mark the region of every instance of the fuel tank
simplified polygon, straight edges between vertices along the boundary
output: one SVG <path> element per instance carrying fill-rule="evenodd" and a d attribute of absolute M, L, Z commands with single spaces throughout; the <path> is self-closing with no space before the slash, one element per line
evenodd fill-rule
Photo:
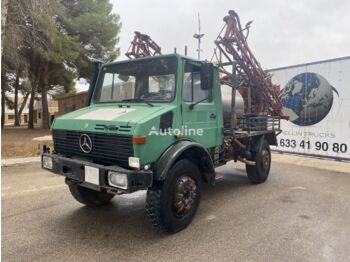
<path fill-rule="evenodd" d="M 224 119 L 225 121 L 234 117 L 238 118 L 244 114 L 244 101 L 241 95 L 238 91 L 236 91 L 235 100 L 235 105 L 234 110 L 235 116 L 231 116 L 231 92 L 232 88 L 230 86 L 226 85 L 221 85 L 222 104 L 223 108 Z"/>

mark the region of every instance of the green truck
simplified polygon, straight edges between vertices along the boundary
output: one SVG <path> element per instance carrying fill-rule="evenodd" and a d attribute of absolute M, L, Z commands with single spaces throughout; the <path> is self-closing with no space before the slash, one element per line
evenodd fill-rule
<path fill-rule="evenodd" d="M 224 165 L 231 160 L 245 162 L 247 174 L 252 183 L 264 183 L 269 175 L 271 160 L 270 145 L 277 145 L 276 137 L 280 130 L 280 118 L 262 114 L 244 114 L 244 103 L 238 92 L 220 83 L 219 67 L 211 63 L 197 60 L 176 54 L 170 54 L 105 64 L 95 63 L 95 71 L 89 88 L 87 107 L 56 118 L 52 126 L 53 149 L 42 146 L 42 167 L 56 174 L 65 176 L 65 181 L 73 197 L 84 205 L 95 207 L 108 204 L 115 195 L 147 189 L 146 210 L 152 224 L 161 230 L 172 233 L 182 230 L 191 223 L 200 203 L 203 183 L 215 183 L 215 168 Z"/>

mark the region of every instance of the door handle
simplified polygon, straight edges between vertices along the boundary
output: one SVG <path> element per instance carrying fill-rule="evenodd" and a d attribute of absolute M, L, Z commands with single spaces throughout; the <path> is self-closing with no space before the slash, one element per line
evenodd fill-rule
<path fill-rule="evenodd" d="M 212 113 L 211 115 L 210 113 L 210 119 L 216 119 L 216 114 Z"/>

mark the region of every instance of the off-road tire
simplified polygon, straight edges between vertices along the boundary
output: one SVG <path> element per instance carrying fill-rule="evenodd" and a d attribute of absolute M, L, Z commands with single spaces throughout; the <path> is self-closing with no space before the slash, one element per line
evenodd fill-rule
<path fill-rule="evenodd" d="M 257 151 L 253 151 L 252 154 L 251 160 L 256 162 L 255 166 L 247 165 L 246 164 L 246 169 L 248 177 L 252 183 L 257 184 L 263 183 L 267 180 L 269 173 L 271 165 L 271 155 L 270 148 L 268 142 L 264 139 L 262 146 Z"/>
<path fill-rule="evenodd" d="M 70 184 L 72 185 L 68 185 L 70 191 L 73 197 L 79 202 L 87 206 L 92 207 L 96 207 L 105 205 L 109 203 L 110 201 L 114 196 L 114 194 L 112 194 L 105 192 L 101 192 L 97 191 L 81 186 L 78 184 Z"/>
<path fill-rule="evenodd" d="M 175 233 L 184 229 L 191 223 L 195 215 L 199 205 L 201 196 L 201 176 L 200 172 L 195 164 L 186 159 L 181 159 L 173 165 L 166 177 L 164 182 L 148 189 L 146 200 L 146 211 L 152 225 L 160 231 L 170 233 Z M 174 204 L 175 200 L 175 193 L 178 189 L 177 187 L 180 180 L 182 182 L 184 178 L 189 178 L 195 187 L 194 193 L 195 197 L 186 213 L 179 215 Z"/>

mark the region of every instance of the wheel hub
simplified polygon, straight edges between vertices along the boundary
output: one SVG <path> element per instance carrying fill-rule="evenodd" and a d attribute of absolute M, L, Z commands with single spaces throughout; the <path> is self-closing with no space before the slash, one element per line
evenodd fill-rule
<path fill-rule="evenodd" d="M 181 176 L 177 181 L 175 187 L 175 191 L 174 206 L 175 212 L 179 215 L 184 215 L 188 213 L 190 211 L 197 196 L 197 187 L 195 182 L 191 177 L 187 176 Z"/>
<path fill-rule="evenodd" d="M 264 171 L 265 169 L 265 171 L 269 168 L 270 162 L 270 156 L 268 151 L 266 150 L 262 150 L 262 159 L 261 164 Z"/>

